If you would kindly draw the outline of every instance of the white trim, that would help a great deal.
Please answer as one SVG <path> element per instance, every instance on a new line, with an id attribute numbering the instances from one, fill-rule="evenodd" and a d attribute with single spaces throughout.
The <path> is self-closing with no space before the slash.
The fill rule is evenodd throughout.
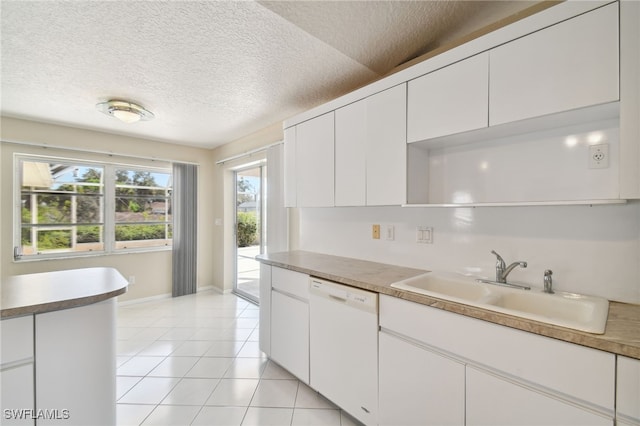
<path id="1" fill-rule="evenodd" d="M 405 204 L 400 207 L 414 207 L 425 208 L 429 207 L 448 208 L 482 207 L 516 207 L 539 206 L 555 206 L 578 205 L 583 205 L 590 206 L 597 205 L 620 204 L 626 204 L 628 200 L 622 199 L 600 199 L 598 200 L 569 200 L 547 201 L 534 201 L 512 202 L 490 202 L 468 203 L 451 203 L 429 204 Z"/>
<path id="2" fill-rule="evenodd" d="M 201 163 L 157 157 L 150 157 L 138 155 L 120 153 L 112 151 L 99 150 L 82 148 L 70 147 L 59 145 L 54 145 L 43 143 L 25 141 L 2 139 L 0 142 L 48 149 L 53 149 L 83 153 L 87 153 L 105 155 L 112 157 L 119 157 L 137 159 L 151 161 L 159 161 L 172 164 L 177 162 L 187 164 L 199 165 Z"/>
<path id="3" fill-rule="evenodd" d="M 265 151 L 269 148 L 283 143 L 283 141 L 279 141 L 265 146 L 244 152 L 245 153 L 238 154 L 216 161 L 216 165 L 222 165 L 227 162 L 228 162 L 245 157 L 250 157 L 251 155 Z"/>

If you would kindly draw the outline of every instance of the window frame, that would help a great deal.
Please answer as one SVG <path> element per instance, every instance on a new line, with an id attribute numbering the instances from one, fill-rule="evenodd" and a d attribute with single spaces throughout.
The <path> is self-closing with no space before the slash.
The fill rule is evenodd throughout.
<path id="1" fill-rule="evenodd" d="M 127 163 L 99 161 L 79 158 L 37 155 L 22 153 L 15 153 L 13 165 L 14 171 L 13 200 L 14 204 L 13 215 L 13 262 L 25 262 L 60 259 L 103 256 L 143 252 L 167 251 L 172 249 L 173 241 L 173 236 L 162 241 L 169 242 L 162 245 L 139 247 L 117 247 L 116 234 L 116 211 L 115 207 L 116 199 L 116 170 L 136 171 L 168 174 L 171 184 L 167 188 L 169 192 L 168 201 L 173 207 L 173 171 L 170 165 L 166 167 L 157 167 Z M 71 165 L 94 166 L 103 170 L 102 214 L 105 221 L 97 223 L 102 225 L 103 241 L 103 250 L 81 251 L 67 250 L 63 251 L 41 252 L 26 255 L 22 254 L 22 204 L 23 162 L 42 162 L 51 163 L 58 162 Z M 173 228 L 173 214 L 170 219 L 164 223 Z M 79 226 L 71 223 L 71 227 Z M 132 222 L 135 224 L 143 222 Z"/>

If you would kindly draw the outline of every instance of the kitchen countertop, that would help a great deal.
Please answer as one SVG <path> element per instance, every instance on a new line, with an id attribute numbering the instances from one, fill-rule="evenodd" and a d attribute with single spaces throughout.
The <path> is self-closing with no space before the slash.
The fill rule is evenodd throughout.
<path id="1" fill-rule="evenodd" d="M 59 310 L 78 307 L 100 302 L 127 292 L 128 281 L 114 268 L 97 267 L 93 268 L 78 269 L 13 276 L 2 282 L 1 287 L 2 292 L 1 303 L 1 319 L 33 314 L 37 314 Z"/>
<path id="2" fill-rule="evenodd" d="M 392 283 L 427 272 L 423 270 L 330 255 L 301 251 L 293 251 L 261 255 L 256 258 L 263 263 L 308 274 L 318 278 L 325 279 L 343 284 L 384 294 L 490 322 L 565 341 L 633 358 L 640 359 L 640 305 L 610 302 L 609 307 L 609 314 L 604 334 L 593 334 L 535 321 L 402 290 L 390 287 Z"/>

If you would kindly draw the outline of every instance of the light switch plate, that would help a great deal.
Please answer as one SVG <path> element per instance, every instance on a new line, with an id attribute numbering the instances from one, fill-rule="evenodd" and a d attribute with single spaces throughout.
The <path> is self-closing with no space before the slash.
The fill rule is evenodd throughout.
<path id="1" fill-rule="evenodd" d="M 433 228 L 431 227 L 423 226 L 419 226 L 417 227 L 416 238 L 416 242 L 420 244 L 432 244 L 433 242 Z"/>
<path id="2" fill-rule="evenodd" d="M 385 234 L 386 240 L 393 241 L 395 238 L 395 230 L 393 225 L 386 225 L 385 228 Z"/>

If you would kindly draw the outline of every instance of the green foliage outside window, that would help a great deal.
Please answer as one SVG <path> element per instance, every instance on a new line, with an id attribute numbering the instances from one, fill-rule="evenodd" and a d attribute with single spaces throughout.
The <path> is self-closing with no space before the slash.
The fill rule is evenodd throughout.
<path id="1" fill-rule="evenodd" d="M 134 241 L 141 240 L 164 239 L 166 227 L 162 224 L 156 225 L 139 225 L 120 225 L 116 226 L 116 241 Z"/>
<path id="2" fill-rule="evenodd" d="M 105 235 L 105 186 L 104 182 L 105 166 L 86 166 L 79 164 L 30 159 L 20 160 L 24 171 L 21 183 L 20 237 L 23 254 L 34 255 L 49 251 L 80 251 L 103 250 L 105 239 L 117 242 L 126 241 L 152 241 L 146 245 L 136 245 L 131 247 L 153 247 L 153 240 L 160 240 L 156 245 L 166 246 L 172 237 L 170 173 L 144 170 L 125 170 L 109 166 L 115 171 L 116 181 L 108 184 L 115 188 L 115 216 L 106 219 L 115 226 L 115 235 Z M 43 170 L 50 172 L 49 183 Z"/>
<path id="3" fill-rule="evenodd" d="M 255 212 L 238 212 L 237 219 L 237 241 L 238 247 L 247 247 L 256 244 L 257 236 L 257 221 Z"/>

